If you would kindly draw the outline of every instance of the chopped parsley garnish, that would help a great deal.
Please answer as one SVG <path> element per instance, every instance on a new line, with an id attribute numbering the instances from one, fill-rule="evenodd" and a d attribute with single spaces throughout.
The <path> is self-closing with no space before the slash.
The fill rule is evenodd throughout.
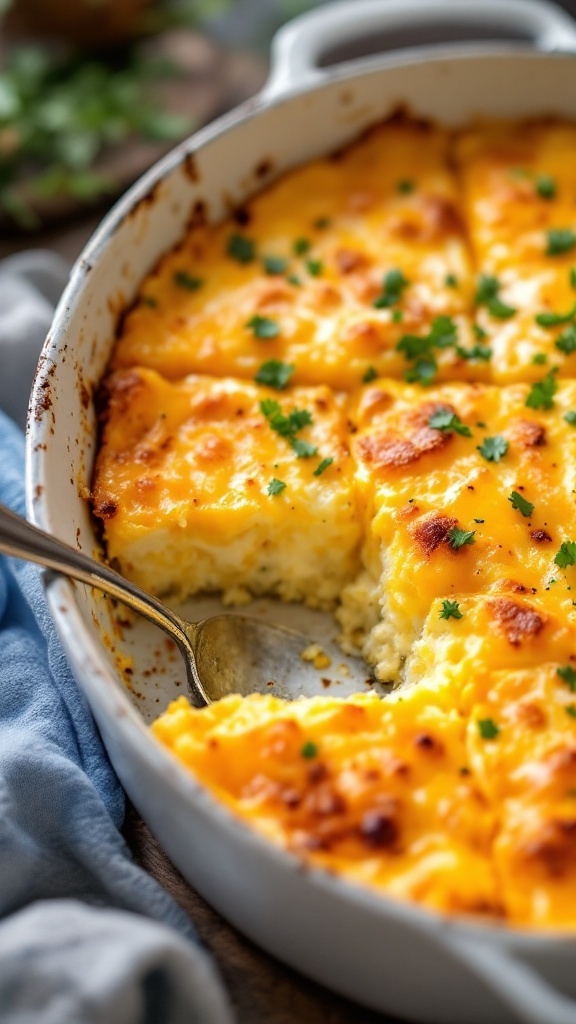
<path id="1" fill-rule="evenodd" d="M 285 273 L 288 265 L 288 262 L 284 257 L 270 256 L 264 256 L 262 260 L 265 272 L 269 275 L 279 275 Z"/>
<path id="2" fill-rule="evenodd" d="M 280 327 L 276 321 L 266 317 L 256 314 L 246 323 L 246 327 L 251 328 L 255 337 L 261 340 L 269 340 L 278 336 L 280 332 Z"/>
<path id="3" fill-rule="evenodd" d="M 377 371 L 373 366 L 369 366 L 366 370 L 362 378 L 362 383 L 369 383 L 373 380 L 377 378 Z"/>
<path id="4" fill-rule="evenodd" d="M 540 313 L 535 316 L 535 320 L 540 326 L 547 327 L 552 327 L 571 322 L 576 314 L 576 304 L 572 308 L 565 313 L 545 312 Z"/>
<path id="5" fill-rule="evenodd" d="M 572 324 L 556 339 L 555 346 L 558 350 L 568 355 L 576 351 L 576 327 Z"/>
<path id="6" fill-rule="evenodd" d="M 475 297 L 475 304 L 486 307 L 490 315 L 498 319 L 508 319 L 516 313 L 516 309 L 502 302 L 499 296 L 500 284 L 497 278 L 491 275 L 481 275 L 479 280 Z"/>
<path id="7" fill-rule="evenodd" d="M 308 259 L 306 262 L 306 268 L 308 272 L 311 276 L 317 277 L 322 273 L 323 267 L 322 261 L 318 259 Z"/>
<path id="8" fill-rule="evenodd" d="M 461 547 L 475 543 L 474 538 L 475 531 L 466 531 L 454 526 L 448 531 L 448 536 L 450 547 L 454 550 L 459 550 Z"/>
<path id="9" fill-rule="evenodd" d="M 497 738 L 500 732 L 500 728 L 496 724 L 490 717 L 485 719 L 478 719 L 477 722 L 478 727 L 481 738 L 487 740 L 493 740 Z"/>
<path id="10" fill-rule="evenodd" d="M 458 286 L 458 278 L 453 274 L 447 274 L 444 281 L 446 287 L 457 288 Z"/>
<path id="11" fill-rule="evenodd" d="M 291 284 L 296 287 L 301 286 L 301 278 L 297 275 L 291 274 L 286 277 L 287 282 Z"/>
<path id="12" fill-rule="evenodd" d="M 252 240 L 241 234 L 232 234 L 228 240 L 227 251 L 228 255 L 240 263 L 246 264 L 253 261 L 255 257 L 255 244 Z"/>
<path id="13" fill-rule="evenodd" d="M 539 174 L 535 180 L 535 187 L 536 191 L 540 197 L 548 200 L 553 199 L 556 195 L 556 182 L 551 176 L 544 174 Z"/>
<path id="14" fill-rule="evenodd" d="M 409 179 L 402 179 L 397 182 L 396 189 L 399 194 L 409 194 L 413 192 L 415 188 L 415 184 L 413 180 Z"/>
<path id="15" fill-rule="evenodd" d="M 475 336 L 478 341 L 482 341 L 488 337 L 488 332 L 484 329 L 478 324 L 474 323 L 472 328 Z"/>
<path id="16" fill-rule="evenodd" d="M 301 748 L 300 753 L 303 758 L 307 759 L 311 759 L 317 756 L 318 752 L 318 746 L 314 742 L 309 740 L 305 742 Z"/>
<path id="17" fill-rule="evenodd" d="M 487 308 L 490 315 L 498 319 L 508 319 L 516 314 L 516 308 L 510 306 L 501 301 L 497 296 L 487 303 Z"/>
<path id="18" fill-rule="evenodd" d="M 295 409 L 286 416 L 278 402 L 272 399 L 266 399 L 260 402 L 260 409 L 273 430 L 287 439 L 298 458 L 308 458 L 317 454 L 317 446 L 295 436 L 299 430 L 312 423 L 312 417 L 309 411 L 305 409 L 301 410 Z"/>
<path id="19" fill-rule="evenodd" d="M 576 246 L 576 234 L 569 228 L 563 229 L 552 229 L 547 232 L 547 240 L 546 255 L 560 255 L 570 251 Z"/>
<path id="20" fill-rule="evenodd" d="M 306 254 L 310 250 L 311 246 L 310 240 L 304 237 L 296 239 L 293 245 L 293 250 L 296 255 L 300 256 Z"/>
<path id="21" fill-rule="evenodd" d="M 396 350 L 404 353 L 406 359 L 415 364 L 404 372 L 405 379 L 409 382 L 416 382 L 426 385 L 431 383 L 437 372 L 437 363 L 433 352 L 435 348 L 445 348 L 455 345 L 457 340 L 457 327 L 452 318 L 445 316 L 439 316 L 434 319 L 428 335 L 404 335 L 396 345 Z"/>
<path id="22" fill-rule="evenodd" d="M 254 378 L 257 383 L 269 386 L 278 390 L 283 390 L 287 385 L 296 368 L 294 364 L 285 363 L 278 360 L 269 360 L 260 367 Z"/>
<path id="23" fill-rule="evenodd" d="M 499 462 L 506 453 L 508 449 L 508 442 L 500 434 L 493 437 L 486 437 L 483 442 L 477 449 L 481 455 L 486 461 Z"/>
<path id="24" fill-rule="evenodd" d="M 312 474 L 317 477 L 321 475 L 334 461 L 333 457 L 327 457 L 322 460 Z"/>
<path id="25" fill-rule="evenodd" d="M 331 223 L 331 219 L 326 216 L 319 216 L 314 222 L 313 226 L 316 228 L 321 230 L 329 227 Z"/>
<path id="26" fill-rule="evenodd" d="M 401 299 L 404 289 L 408 286 L 409 282 L 400 269 L 392 269 L 386 273 L 382 285 L 382 292 L 373 302 L 374 308 L 388 308 L 398 303 Z"/>
<path id="27" fill-rule="evenodd" d="M 151 308 L 157 308 L 159 302 L 153 297 L 149 296 L 145 296 L 140 299 L 141 304 L 147 306 Z"/>
<path id="28" fill-rule="evenodd" d="M 175 272 L 174 277 L 174 282 L 179 287 L 191 291 L 197 291 L 202 285 L 204 281 L 200 278 L 192 275 L 184 270 Z"/>
<path id="29" fill-rule="evenodd" d="M 554 559 L 554 563 L 559 567 L 563 569 L 576 564 L 576 541 L 564 541 L 561 545 Z"/>
<path id="30" fill-rule="evenodd" d="M 410 383 L 418 383 L 425 387 L 431 384 L 435 377 L 438 369 L 437 363 L 433 356 L 426 358 L 421 358 L 416 361 L 413 366 L 406 370 L 404 376 L 406 381 Z"/>
<path id="31" fill-rule="evenodd" d="M 539 352 L 534 355 L 532 361 L 533 365 L 542 365 L 546 364 L 547 360 L 547 354 L 543 352 Z"/>
<path id="32" fill-rule="evenodd" d="M 397 323 L 402 321 L 404 317 L 403 311 L 400 309 L 393 309 L 391 316 L 392 321 Z"/>
<path id="33" fill-rule="evenodd" d="M 525 404 L 528 408 L 550 410 L 554 404 L 554 394 L 557 392 L 558 384 L 552 371 L 542 380 L 532 385 L 525 402 Z"/>
<path id="34" fill-rule="evenodd" d="M 570 410 L 564 415 L 563 419 L 569 424 L 576 427 L 576 410 Z"/>
<path id="35" fill-rule="evenodd" d="M 290 437 L 289 442 L 297 457 L 302 458 L 309 458 L 315 456 L 318 450 L 317 447 L 309 442 L 296 437 Z"/>
<path id="36" fill-rule="evenodd" d="M 574 705 L 568 705 L 564 707 L 566 712 L 570 717 L 576 718 L 576 706 Z"/>
<path id="37" fill-rule="evenodd" d="M 268 485 L 267 493 L 272 496 L 280 494 L 287 486 L 285 482 L 280 480 L 276 478 L 272 478 Z"/>
<path id="38" fill-rule="evenodd" d="M 557 675 L 559 675 L 567 685 L 572 692 L 576 692 L 576 670 L 570 665 L 557 668 Z"/>
<path id="39" fill-rule="evenodd" d="M 442 431 L 454 432 L 467 437 L 472 436 L 472 432 L 468 426 L 462 422 L 457 415 L 449 410 L 439 410 L 430 416 L 428 422 L 429 426 Z"/>
<path id="40" fill-rule="evenodd" d="M 459 357 L 466 360 L 471 360 L 478 359 L 486 361 L 490 361 L 492 354 L 492 350 L 490 347 L 479 344 L 475 344 L 470 350 L 465 349 L 460 346 L 456 346 L 456 351 Z"/>
<path id="41" fill-rule="evenodd" d="M 464 616 L 459 609 L 459 602 L 455 600 L 453 601 L 446 599 L 442 600 L 442 607 L 439 618 L 447 620 L 451 618 L 460 619 Z"/>
<path id="42" fill-rule="evenodd" d="M 312 424 L 312 418 L 309 410 L 294 410 L 286 416 L 282 411 L 280 404 L 275 399 L 265 399 L 260 402 L 260 408 L 272 429 L 283 436 L 291 437 L 305 426 Z"/>
<path id="43" fill-rule="evenodd" d="M 513 490 L 508 498 L 512 505 L 513 509 L 520 511 L 523 517 L 529 517 L 534 510 L 535 506 L 524 498 L 518 491 Z"/>
<path id="44" fill-rule="evenodd" d="M 571 287 L 576 290 L 576 267 L 571 267 L 569 273 L 569 279 Z"/>
<path id="45" fill-rule="evenodd" d="M 478 518 L 474 518 L 473 521 L 474 522 L 478 524 L 482 524 L 486 522 L 484 521 L 486 520 Z"/>

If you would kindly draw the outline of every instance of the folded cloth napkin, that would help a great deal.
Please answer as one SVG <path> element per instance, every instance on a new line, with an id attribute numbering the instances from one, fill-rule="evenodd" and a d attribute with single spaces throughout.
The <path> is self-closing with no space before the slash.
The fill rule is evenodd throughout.
<path id="1" fill-rule="evenodd" d="M 202 948 L 188 919 L 170 896 L 134 863 L 118 830 L 124 814 L 124 797 L 87 706 L 72 677 L 47 609 L 38 567 L 0 556 L 0 1019 L 3 1024 L 231 1024 L 232 1016 L 227 999 L 208 954 Z M 22 423 L 34 368 L 57 296 L 65 281 L 67 268 L 50 253 L 29 253 L 0 263 L 0 354 L 4 371 L 0 378 L 0 402 Z M 0 411 L 0 502 L 24 515 L 24 439 L 19 427 Z"/>

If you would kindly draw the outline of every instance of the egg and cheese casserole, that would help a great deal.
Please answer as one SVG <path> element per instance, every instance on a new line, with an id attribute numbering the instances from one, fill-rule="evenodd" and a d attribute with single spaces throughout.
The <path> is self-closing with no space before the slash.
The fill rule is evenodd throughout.
<path id="1" fill-rule="evenodd" d="M 369 887 L 443 911 L 482 914 L 516 924 L 551 928 L 576 926 L 576 125 L 561 122 L 491 123 L 453 131 L 396 116 L 345 150 L 292 171 L 218 226 L 196 225 L 143 283 L 138 300 L 125 317 L 101 393 L 102 433 L 92 492 L 93 512 L 101 520 L 108 555 L 125 575 L 155 594 L 180 599 L 199 592 L 218 592 L 228 604 L 265 594 L 335 611 L 344 650 L 362 654 L 379 680 L 409 684 L 383 700 L 368 692 L 343 701 L 327 695 L 290 704 L 268 696 L 230 697 L 198 711 L 180 697 L 153 725 L 154 734 L 241 818 L 302 858 Z"/>

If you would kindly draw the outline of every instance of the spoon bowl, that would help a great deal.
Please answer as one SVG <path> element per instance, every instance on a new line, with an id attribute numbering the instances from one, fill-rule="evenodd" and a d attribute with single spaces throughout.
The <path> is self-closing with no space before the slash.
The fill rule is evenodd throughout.
<path id="1" fill-rule="evenodd" d="M 106 565 L 98 562 L 24 520 L 0 504 L 0 553 L 42 564 L 47 569 L 46 584 L 56 575 L 63 575 L 97 588 L 142 615 L 169 635 L 177 645 L 184 659 L 191 702 L 199 708 L 232 693 L 266 693 L 286 699 L 325 693 L 330 688 L 341 698 L 373 687 L 383 693 L 382 687 L 371 680 L 366 665 L 360 659 L 348 657 L 334 644 L 314 645 L 312 637 L 245 615 L 225 613 L 194 623 L 188 621 Z"/>

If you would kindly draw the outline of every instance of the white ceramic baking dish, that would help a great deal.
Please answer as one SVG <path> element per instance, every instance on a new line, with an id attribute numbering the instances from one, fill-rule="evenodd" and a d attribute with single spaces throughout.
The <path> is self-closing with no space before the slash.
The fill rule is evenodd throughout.
<path id="1" fill-rule="evenodd" d="M 94 388 L 105 369 L 120 314 L 130 304 L 145 273 L 177 242 L 193 217 L 216 219 L 285 169 L 337 148 L 401 104 L 413 113 L 455 125 L 480 114 L 519 117 L 551 114 L 576 117 L 576 24 L 559 7 L 535 0 L 443 0 L 353 0 L 315 10 L 285 27 L 274 40 L 272 78 L 258 97 L 194 136 L 151 170 L 112 210 L 75 265 L 40 361 L 31 401 L 28 435 L 28 513 L 35 523 L 92 554 L 97 545 L 85 494 L 90 482 L 95 443 Z M 144 623 L 127 629 L 114 624 L 104 599 L 59 579 L 48 590 L 51 610 L 79 683 L 93 711 L 113 763 L 129 795 L 178 868 L 219 911 L 264 948 L 301 971 L 361 1003 L 411 1020 L 444 1024 L 576 1024 L 576 938 L 528 933 L 437 915 L 380 897 L 321 871 L 305 869 L 297 859 L 273 847 L 236 820 L 155 743 L 145 725 L 182 686 L 183 673 L 177 657 Z M 322 55 L 346 42 L 417 28 L 449 33 L 455 21 L 484 38 L 484 42 L 407 49 L 323 69 Z M 506 35 L 507 42 L 487 42 L 489 35 Z M 132 682 L 124 670 L 134 657 Z"/>

